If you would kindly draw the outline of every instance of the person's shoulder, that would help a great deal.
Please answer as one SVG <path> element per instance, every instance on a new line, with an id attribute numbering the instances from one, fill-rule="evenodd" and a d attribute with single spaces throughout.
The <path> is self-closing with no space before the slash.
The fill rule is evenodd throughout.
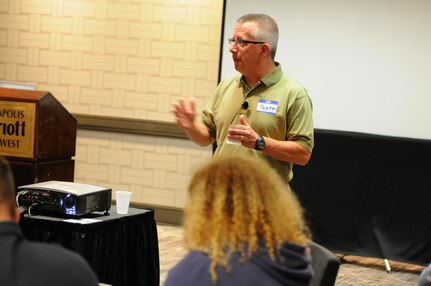
<path id="1" fill-rule="evenodd" d="M 82 266 L 83 267 L 89 267 L 83 257 L 78 254 L 67 249 L 62 246 L 57 244 L 53 244 L 34 242 L 28 242 L 27 249 L 33 251 L 34 255 L 43 256 L 55 266 L 57 265 L 59 266 L 63 264 L 69 263 Z"/>
<path id="2" fill-rule="evenodd" d="M 52 281 L 62 281 L 67 284 L 61 284 L 64 285 L 69 285 L 69 283 L 78 283 L 80 285 L 97 285 L 97 277 L 85 259 L 80 255 L 59 245 L 37 242 L 26 241 L 22 246 L 21 254 L 27 256 L 26 261 L 28 263 L 27 268 L 33 265 L 35 270 L 41 270 L 39 271 L 49 270 L 50 273 L 54 273 L 51 276 Z"/>
<path id="3" fill-rule="evenodd" d="M 211 281 L 209 273 L 209 269 L 210 261 L 208 256 L 204 253 L 197 251 L 191 251 L 179 262 L 169 272 L 166 280 L 164 286 L 187 285 L 211 285 Z"/>
<path id="4" fill-rule="evenodd" d="M 295 101 L 298 100 L 302 101 L 306 100 L 309 101 L 310 97 L 306 89 L 300 82 L 293 78 L 285 74 L 284 74 L 282 78 L 283 84 L 281 85 L 286 87 L 286 92 L 290 95 L 290 99 Z"/>
<path id="5" fill-rule="evenodd" d="M 202 252 L 198 251 L 191 251 L 180 261 L 178 263 L 172 270 L 175 272 L 179 271 L 180 272 L 191 267 L 197 271 L 199 272 L 201 270 L 209 267 L 210 261 L 208 255 Z"/>
<path id="6" fill-rule="evenodd" d="M 80 257 L 75 253 L 58 244 L 54 243 L 49 243 L 32 241 L 28 241 L 26 240 L 22 245 L 24 249 L 31 250 L 36 255 L 43 255 L 52 256 L 53 259 L 58 259 L 58 256 L 63 256 L 63 258 L 68 259 L 80 259 Z"/>

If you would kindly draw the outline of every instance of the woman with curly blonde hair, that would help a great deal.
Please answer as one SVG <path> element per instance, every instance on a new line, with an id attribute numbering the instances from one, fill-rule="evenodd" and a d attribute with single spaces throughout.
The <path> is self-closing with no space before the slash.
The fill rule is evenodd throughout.
<path id="1" fill-rule="evenodd" d="M 169 273 L 164 286 L 183 285 L 310 285 L 312 271 L 306 246 L 311 238 L 304 222 L 302 208 L 284 180 L 265 161 L 253 158 L 237 157 L 224 157 L 215 159 L 197 171 L 192 178 L 189 187 L 189 197 L 184 210 L 185 247 L 190 251 Z"/>

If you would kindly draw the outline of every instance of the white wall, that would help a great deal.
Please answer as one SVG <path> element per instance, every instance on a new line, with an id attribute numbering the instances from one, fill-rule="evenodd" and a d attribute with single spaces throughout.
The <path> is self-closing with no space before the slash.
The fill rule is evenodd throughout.
<path id="1" fill-rule="evenodd" d="M 228 49 L 227 38 L 231 37 L 236 20 L 240 16 L 247 13 L 265 13 L 273 17 L 279 24 L 280 37 L 276 60 L 281 63 L 284 71 L 305 86 L 313 100 L 315 128 L 341 130 L 395 136 L 431 139 L 431 4 L 429 0 L 324 0 L 272 0 L 268 1 L 246 0 L 226 0 L 226 7 L 223 54 L 221 72 L 222 78 L 235 72 Z"/>

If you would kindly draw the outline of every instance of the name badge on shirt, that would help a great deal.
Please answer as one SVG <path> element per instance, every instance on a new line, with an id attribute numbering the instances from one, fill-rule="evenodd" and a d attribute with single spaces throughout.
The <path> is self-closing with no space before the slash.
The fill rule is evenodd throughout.
<path id="1" fill-rule="evenodd" d="M 270 114 L 276 114 L 278 103 L 278 101 L 273 101 L 269 100 L 259 99 L 259 100 L 256 111 Z"/>

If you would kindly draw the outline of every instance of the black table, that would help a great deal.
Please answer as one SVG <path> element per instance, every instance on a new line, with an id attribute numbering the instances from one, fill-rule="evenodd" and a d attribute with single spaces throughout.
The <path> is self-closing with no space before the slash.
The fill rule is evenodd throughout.
<path id="1" fill-rule="evenodd" d="M 159 285 L 160 274 L 157 230 L 154 218 L 154 210 L 130 208 L 128 215 L 117 215 L 115 206 L 112 206 L 108 216 L 101 213 L 94 213 L 85 217 L 84 221 L 93 219 L 98 221 L 86 224 L 76 223 L 65 218 L 37 215 L 33 215 L 30 219 L 27 215 L 22 218 L 20 223 L 24 236 L 33 241 L 51 242 L 58 243 L 69 249 L 79 253 L 86 259 L 98 276 L 100 282 L 116 286 L 137 285 L 145 285 L 154 286 Z"/>

